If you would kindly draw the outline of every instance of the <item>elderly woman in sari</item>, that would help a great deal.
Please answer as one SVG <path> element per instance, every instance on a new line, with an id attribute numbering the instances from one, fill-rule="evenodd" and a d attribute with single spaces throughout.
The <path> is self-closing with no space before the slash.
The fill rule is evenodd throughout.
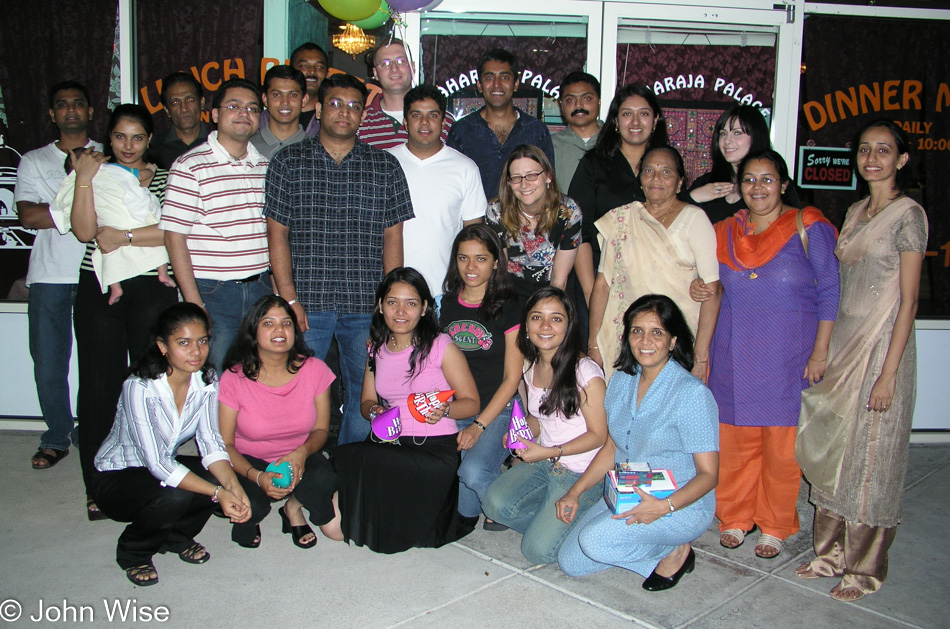
<path id="1" fill-rule="evenodd" d="M 640 182 L 646 197 L 645 203 L 637 201 L 611 210 L 595 222 L 603 253 L 590 302 L 590 332 L 588 346 L 591 357 L 601 364 L 609 381 L 621 349 L 624 312 L 632 301 L 645 294 L 663 294 L 671 297 L 683 313 L 696 340 L 694 374 L 705 382 L 709 361 L 709 350 L 720 304 L 718 288 L 719 268 L 716 256 L 716 234 L 702 209 L 679 200 L 677 196 L 685 182 L 685 169 L 681 155 L 673 147 L 663 146 L 646 151 L 640 169 Z M 689 286 L 698 277 L 712 290 L 713 297 L 699 304 L 689 297 Z"/>

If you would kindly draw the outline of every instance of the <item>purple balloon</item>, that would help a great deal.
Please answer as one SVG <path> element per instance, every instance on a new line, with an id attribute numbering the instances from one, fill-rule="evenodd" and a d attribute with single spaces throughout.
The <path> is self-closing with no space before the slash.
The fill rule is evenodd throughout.
<path id="1" fill-rule="evenodd" d="M 400 12 L 405 12 L 417 10 L 431 3 L 431 0 L 387 0 L 390 7 Z"/>
<path id="2" fill-rule="evenodd" d="M 376 437 L 383 441 L 394 441 L 400 436 L 402 431 L 400 418 L 399 407 L 395 406 L 377 415 L 372 421 L 372 430 Z"/>

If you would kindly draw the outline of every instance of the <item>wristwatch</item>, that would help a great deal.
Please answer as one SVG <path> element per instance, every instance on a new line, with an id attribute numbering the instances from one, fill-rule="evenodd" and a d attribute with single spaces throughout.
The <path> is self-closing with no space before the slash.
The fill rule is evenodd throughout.
<path id="1" fill-rule="evenodd" d="M 130 246 L 132 243 L 133 235 L 132 231 L 127 231 L 125 235 L 127 238 Z"/>

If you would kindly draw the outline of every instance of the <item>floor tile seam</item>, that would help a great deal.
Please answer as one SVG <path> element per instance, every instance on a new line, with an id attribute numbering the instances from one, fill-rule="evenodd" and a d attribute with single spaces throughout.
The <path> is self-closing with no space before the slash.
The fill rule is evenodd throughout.
<path id="1" fill-rule="evenodd" d="M 388 626 L 388 629 L 403 626 L 408 623 L 437 611 L 453 605 L 458 602 L 475 595 L 509 579 L 516 577 L 519 573 L 515 571 L 494 580 L 476 588 L 468 591 L 452 599 L 439 604 L 404 619 Z"/>
<path id="2" fill-rule="evenodd" d="M 518 574 L 579 601 L 583 602 L 617 617 L 632 622 L 645 629 L 662 629 L 662 628 L 598 602 L 594 600 L 566 589 L 538 576 L 533 573 L 542 569 L 545 565 L 535 565 L 524 569 L 516 567 L 491 557 L 481 552 L 463 545 L 456 542 L 455 545 L 478 557 L 501 566 Z"/>
<path id="3" fill-rule="evenodd" d="M 905 493 L 928 479 L 950 465 L 950 459 L 932 469 L 926 474 L 920 478 L 908 485 L 903 488 Z"/>
<path id="4" fill-rule="evenodd" d="M 743 563 L 726 555 L 720 555 L 708 550 L 706 550 L 693 546 L 693 550 L 699 555 L 704 555 L 707 557 L 719 559 L 735 566 L 749 570 L 764 576 L 769 576 L 776 570 L 782 569 L 786 564 L 781 564 L 776 566 L 770 571 Z"/>
<path id="5" fill-rule="evenodd" d="M 697 622 L 719 610 L 731 602 L 741 597 L 754 587 L 768 579 L 770 575 L 763 573 L 750 583 L 718 604 L 702 612 L 674 628 L 675 629 L 683 629 Z"/>

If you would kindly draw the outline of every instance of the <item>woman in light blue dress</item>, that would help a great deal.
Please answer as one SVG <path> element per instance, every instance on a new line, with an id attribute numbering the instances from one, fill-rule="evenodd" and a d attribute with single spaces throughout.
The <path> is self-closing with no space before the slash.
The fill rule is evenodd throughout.
<path id="1" fill-rule="evenodd" d="M 718 481 L 718 413 L 716 404 L 708 388 L 690 373 L 694 360 L 692 334 L 679 308 L 666 296 L 646 295 L 633 302 L 624 315 L 623 347 L 605 397 L 610 438 L 592 463 L 558 504 L 558 517 L 569 521 L 576 512 L 577 496 L 602 481 L 616 462 L 648 462 L 653 469 L 669 469 L 679 488 L 668 498 L 656 498 L 636 488 L 642 500 L 632 509 L 614 516 L 604 501 L 589 509 L 561 547 L 558 558 L 561 569 L 570 576 L 581 576 L 616 566 L 647 576 L 642 588 L 653 592 L 673 588 L 684 574 L 693 570 L 696 561 L 690 543 L 701 535 L 713 521 L 715 506 L 714 489 Z"/>

